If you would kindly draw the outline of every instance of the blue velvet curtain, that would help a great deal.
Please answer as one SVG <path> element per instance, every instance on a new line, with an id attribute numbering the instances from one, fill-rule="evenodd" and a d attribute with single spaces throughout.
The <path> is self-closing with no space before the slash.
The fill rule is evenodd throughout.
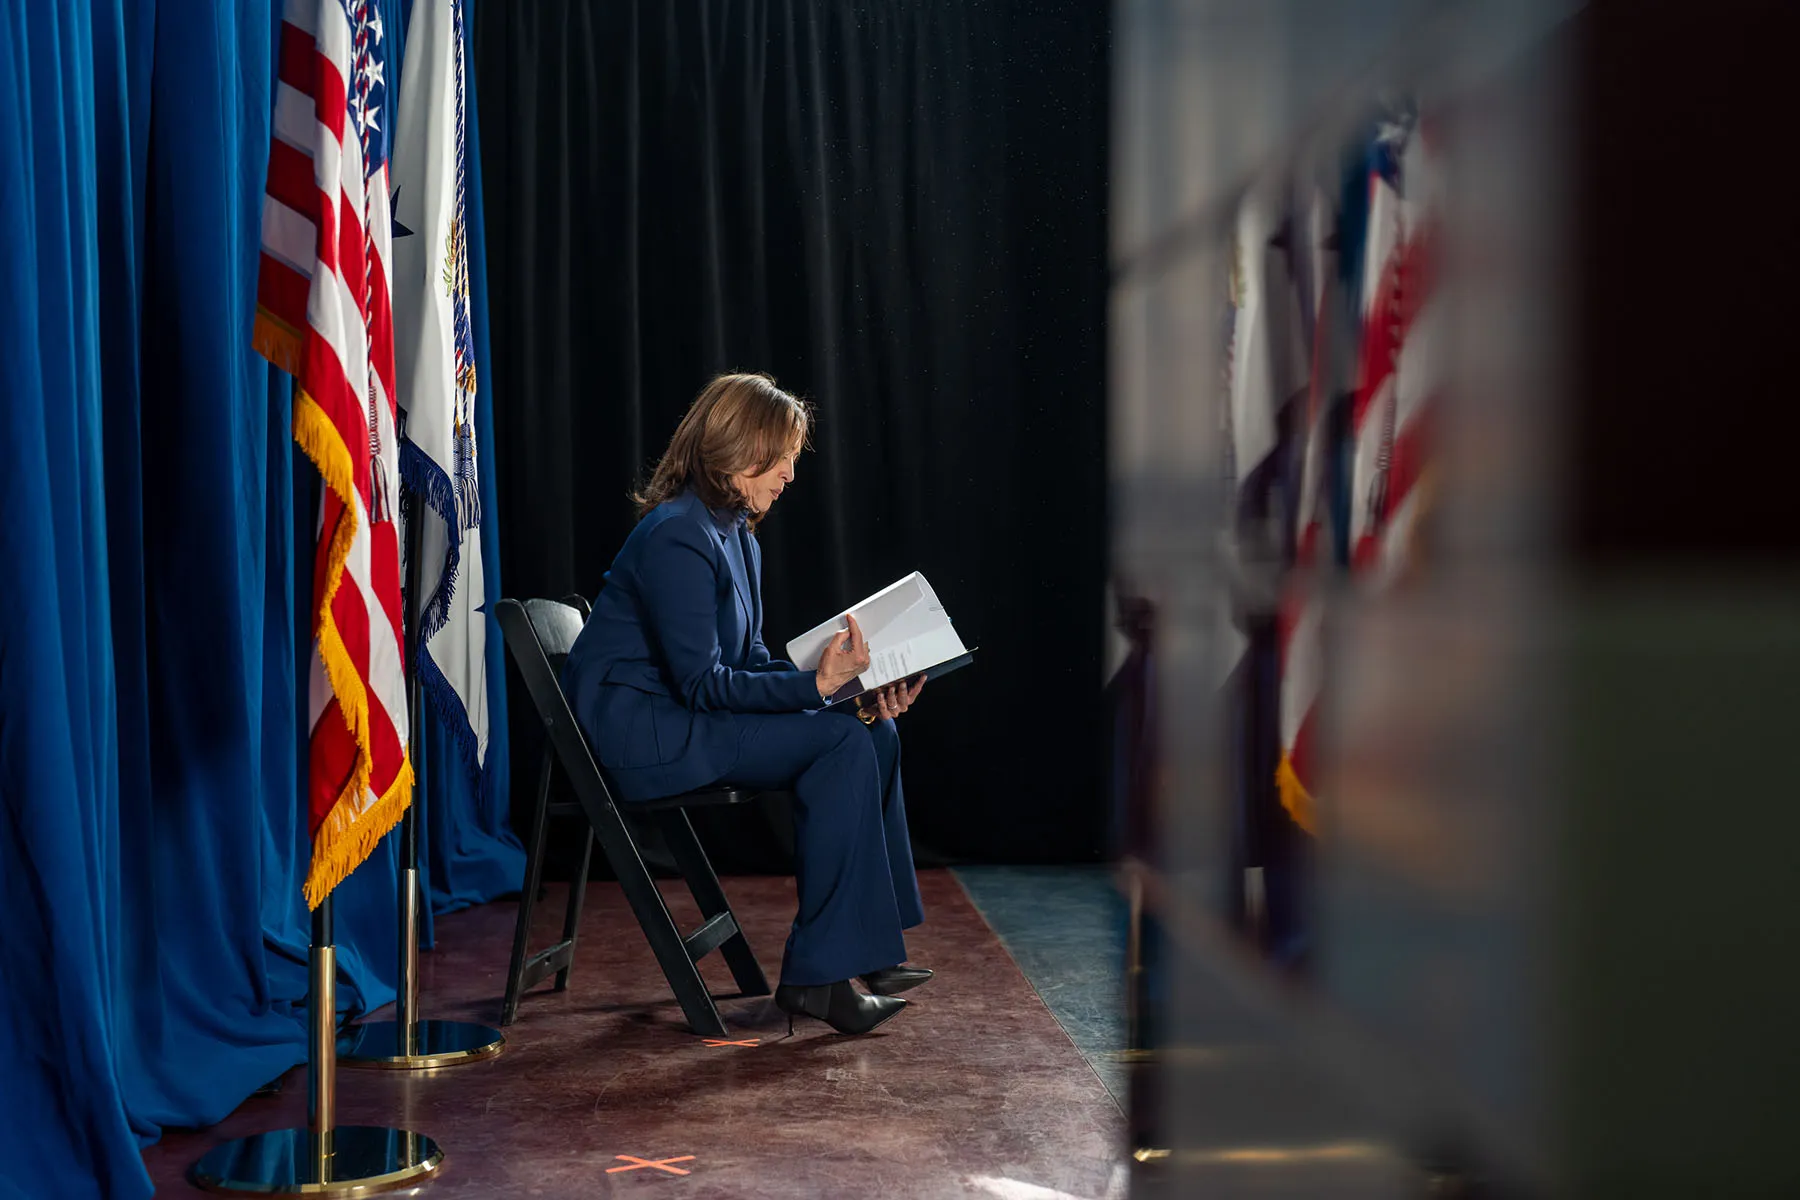
<path id="1" fill-rule="evenodd" d="M 0 1060 L 6 1071 L 0 1137 L 0 1198 L 149 1195 L 138 1147 L 168 1126 L 214 1123 L 261 1085 L 302 1060 L 307 924 L 299 887 L 308 853 L 299 797 L 305 762 L 306 615 L 316 478 L 291 445 L 289 384 L 249 349 L 278 18 L 270 0 L 158 6 L 151 0 L 46 1 L 0 7 L 0 607 Z M 473 904 L 516 888 L 523 857 L 506 824 L 506 738 L 498 728 L 486 781 L 467 782 L 438 737 L 423 767 L 434 791 L 425 846 L 433 907 Z M 393 998 L 395 858 L 391 842 L 337 891 L 342 1003 L 354 1013 Z M 485 355 L 485 268 L 478 258 L 476 308 Z M 491 687 L 502 684 L 496 630 L 490 639 Z M 490 545 L 487 581 L 497 597 L 500 565 Z M 484 446 L 493 423 L 483 392 Z"/>

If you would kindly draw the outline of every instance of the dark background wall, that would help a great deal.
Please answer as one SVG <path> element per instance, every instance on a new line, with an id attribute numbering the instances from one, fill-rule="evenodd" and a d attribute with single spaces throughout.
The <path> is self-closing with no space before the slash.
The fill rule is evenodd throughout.
<path id="1" fill-rule="evenodd" d="M 515 596 L 593 593 L 634 518 L 625 493 L 655 458 L 698 387 L 720 369 L 763 369 L 819 405 L 816 450 L 763 530 L 767 637 L 773 647 L 909 570 L 924 571 L 979 654 L 977 667 L 937 683 L 905 721 L 907 798 L 924 858 L 1075 861 L 1104 848 L 1099 690 L 1104 562 L 1107 6 L 1064 0 L 1017 6 L 986 0 L 714 0 L 692 4 L 551 0 L 476 6 L 476 66 L 483 109 L 501 539 L 507 590 Z M 746 814 L 708 838 L 723 869 L 780 868 L 786 849 L 781 813 Z M 515 718 L 520 784 L 537 760 L 536 722 Z"/>

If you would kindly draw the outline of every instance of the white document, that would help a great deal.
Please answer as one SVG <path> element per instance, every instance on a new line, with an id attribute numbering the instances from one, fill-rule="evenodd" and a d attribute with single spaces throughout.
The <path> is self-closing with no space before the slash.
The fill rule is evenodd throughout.
<path id="1" fill-rule="evenodd" d="M 834 638 L 848 629 L 847 616 L 855 615 L 871 654 L 870 668 L 833 699 L 841 699 L 909 677 L 969 655 L 940 601 L 924 577 L 916 571 L 787 643 L 787 658 L 802 670 L 816 669 L 822 653 Z"/>

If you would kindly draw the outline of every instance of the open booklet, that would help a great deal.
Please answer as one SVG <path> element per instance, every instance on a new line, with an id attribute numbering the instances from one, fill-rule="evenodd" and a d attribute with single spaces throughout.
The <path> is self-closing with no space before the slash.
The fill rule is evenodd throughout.
<path id="1" fill-rule="evenodd" d="M 848 629 L 847 616 L 855 615 L 871 654 L 870 668 L 833 694 L 826 703 L 837 704 L 897 681 L 914 679 L 922 674 L 931 679 L 972 663 L 973 652 L 962 643 L 935 592 L 921 574 L 914 572 L 787 643 L 787 658 L 802 670 L 816 670 L 820 657 L 833 638 Z"/>

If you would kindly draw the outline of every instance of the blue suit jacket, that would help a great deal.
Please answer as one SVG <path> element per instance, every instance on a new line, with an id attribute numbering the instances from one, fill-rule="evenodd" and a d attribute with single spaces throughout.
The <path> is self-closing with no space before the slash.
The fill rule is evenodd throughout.
<path id="1" fill-rule="evenodd" d="M 738 755 L 734 714 L 794 712 L 821 707 L 815 673 L 772 658 L 761 635 L 760 548 L 739 515 L 718 516 L 690 491 L 657 507 L 641 519 L 614 560 L 591 616 L 564 664 L 563 684 L 576 716 L 626 800 L 644 800 L 694 789 L 726 778 Z M 739 571 L 727 549 L 730 539 L 739 542 L 746 570 Z"/>

